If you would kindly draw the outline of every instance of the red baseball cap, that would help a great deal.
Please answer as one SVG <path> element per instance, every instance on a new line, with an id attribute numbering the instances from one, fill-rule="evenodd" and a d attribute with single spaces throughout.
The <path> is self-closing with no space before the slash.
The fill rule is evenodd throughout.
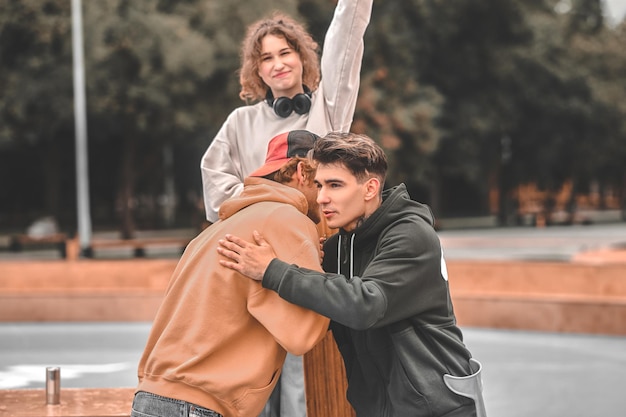
<path id="1" fill-rule="evenodd" d="M 278 170 L 284 165 L 294 156 L 305 157 L 309 151 L 313 148 L 315 142 L 320 136 L 306 130 L 293 130 L 295 131 L 285 132 L 280 134 L 271 139 L 268 145 L 268 149 L 264 165 L 249 175 L 256 177 L 263 177 Z"/>

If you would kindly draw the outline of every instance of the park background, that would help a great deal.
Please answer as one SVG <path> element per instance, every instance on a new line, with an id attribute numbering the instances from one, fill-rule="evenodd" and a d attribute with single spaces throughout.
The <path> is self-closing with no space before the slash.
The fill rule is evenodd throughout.
<path id="1" fill-rule="evenodd" d="M 370 135 L 383 146 L 392 162 L 388 185 L 405 182 L 413 198 L 428 203 L 438 219 L 481 217 L 498 226 L 591 222 L 589 211 L 610 213 L 609 219 L 622 220 L 626 197 L 626 39 L 622 0 L 609 3 L 601 0 L 398 0 L 375 1 L 371 23 L 366 34 L 360 94 L 352 130 Z M 0 11 L 0 232 L 22 233 L 38 219 L 49 217 L 69 236 L 77 231 L 77 175 L 88 175 L 92 221 L 94 230 L 118 230 L 122 238 L 136 237 L 137 231 L 174 228 L 200 228 L 204 218 L 199 160 L 229 112 L 243 104 L 238 97 L 239 47 L 246 25 L 277 8 L 305 22 L 321 46 L 336 3 L 332 0 L 217 1 L 195 0 L 103 0 L 83 2 L 88 158 L 88 172 L 76 174 L 72 66 L 71 4 L 70 0 L 1 0 Z"/>
<path id="2" fill-rule="evenodd" d="M 489 414 L 502 417 L 620 415 L 626 407 L 623 391 L 626 314 L 624 191 L 625 30 L 626 1 L 572 0 L 376 0 L 371 24 L 367 32 L 361 89 L 353 130 L 366 132 L 383 145 L 393 163 L 389 185 L 405 180 L 415 198 L 431 204 L 439 220 L 439 235 L 446 250 L 454 308 L 470 349 L 484 364 L 485 397 Z M 199 159 L 229 111 L 242 104 L 237 98 L 238 47 L 246 24 L 277 7 L 305 21 L 321 44 L 336 1 L 330 0 L 303 1 L 83 0 L 89 167 L 91 211 L 98 244 L 123 243 L 145 244 L 150 231 L 161 236 L 169 232 L 180 237 L 168 243 L 185 244 L 203 221 Z M 128 412 L 136 379 L 136 365 L 153 317 L 180 254 L 180 247 L 139 260 L 77 259 L 75 254 L 59 261 L 57 251 L 0 252 L 0 409 L 26 414 L 28 407 L 51 410 L 43 402 L 44 368 L 53 364 L 62 368 L 62 401 L 95 404 L 94 396 L 107 395 L 108 411 Z M 70 0 L 0 0 L 0 246 L 49 217 L 69 236 L 76 231 L 77 181 L 73 102 Z M 310 373 L 324 389 L 340 382 L 331 369 Z M 453 230 L 452 225 L 513 226 Z M 553 224 L 595 223 L 565 227 L 516 227 Z M 339 397 L 323 397 L 323 404 L 340 404 Z M 342 415 L 317 411 L 313 416 Z M 322 343 L 316 355 L 331 345 Z"/>

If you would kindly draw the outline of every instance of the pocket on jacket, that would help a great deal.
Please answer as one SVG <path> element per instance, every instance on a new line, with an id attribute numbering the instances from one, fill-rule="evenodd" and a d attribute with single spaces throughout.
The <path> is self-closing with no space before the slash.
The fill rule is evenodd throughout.
<path id="1" fill-rule="evenodd" d="M 251 388 L 245 391 L 243 395 L 233 401 L 233 407 L 239 410 L 244 410 L 252 415 L 256 415 L 260 414 L 271 393 L 272 388 L 273 389 L 280 374 L 279 370 L 276 370 L 273 375 L 269 384 L 260 388 Z"/>
<path id="2" fill-rule="evenodd" d="M 390 372 L 388 393 L 390 405 L 393 411 L 392 415 L 421 417 L 430 416 L 432 415 L 428 401 L 420 390 L 419 385 L 416 385 L 414 381 L 415 375 L 409 375 L 402 359 L 394 355 Z"/>

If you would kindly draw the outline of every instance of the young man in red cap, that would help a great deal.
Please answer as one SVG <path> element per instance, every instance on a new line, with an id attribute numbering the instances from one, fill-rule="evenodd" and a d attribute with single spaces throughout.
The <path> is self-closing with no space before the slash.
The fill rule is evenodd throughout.
<path id="1" fill-rule="evenodd" d="M 281 134 L 270 140 L 265 164 L 245 179 L 243 193 L 224 202 L 219 211 L 219 221 L 203 231 L 188 245 L 173 274 L 162 304 L 156 316 L 138 368 L 139 383 L 130 416 L 161 416 L 182 415 L 210 417 L 255 417 L 261 412 L 278 380 L 286 353 L 302 355 L 326 336 L 329 319 L 283 300 L 275 292 L 263 289 L 260 283 L 235 277 L 238 273 L 219 264 L 215 249 L 225 233 L 232 233 L 252 239 L 252 230 L 260 230 L 282 259 L 321 271 L 319 239 L 316 224 L 321 217 L 316 200 L 317 188 L 314 183 L 315 167 L 305 155 L 312 149 L 317 136 L 307 131 L 299 130 Z"/>

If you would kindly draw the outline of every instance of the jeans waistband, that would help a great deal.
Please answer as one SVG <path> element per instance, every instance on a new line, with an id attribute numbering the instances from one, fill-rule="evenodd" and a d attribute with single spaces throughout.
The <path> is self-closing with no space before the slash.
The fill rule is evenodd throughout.
<path id="1" fill-rule="evenodd" d="M 138 412 L 150 415 L 159 416 L 167 416 L 176 415 L 192 417 L 223 417 L 220 413 L 185 401 L 161 396 L 147 392 L 139 391 L 134 397 L 132 409 Z"/>

